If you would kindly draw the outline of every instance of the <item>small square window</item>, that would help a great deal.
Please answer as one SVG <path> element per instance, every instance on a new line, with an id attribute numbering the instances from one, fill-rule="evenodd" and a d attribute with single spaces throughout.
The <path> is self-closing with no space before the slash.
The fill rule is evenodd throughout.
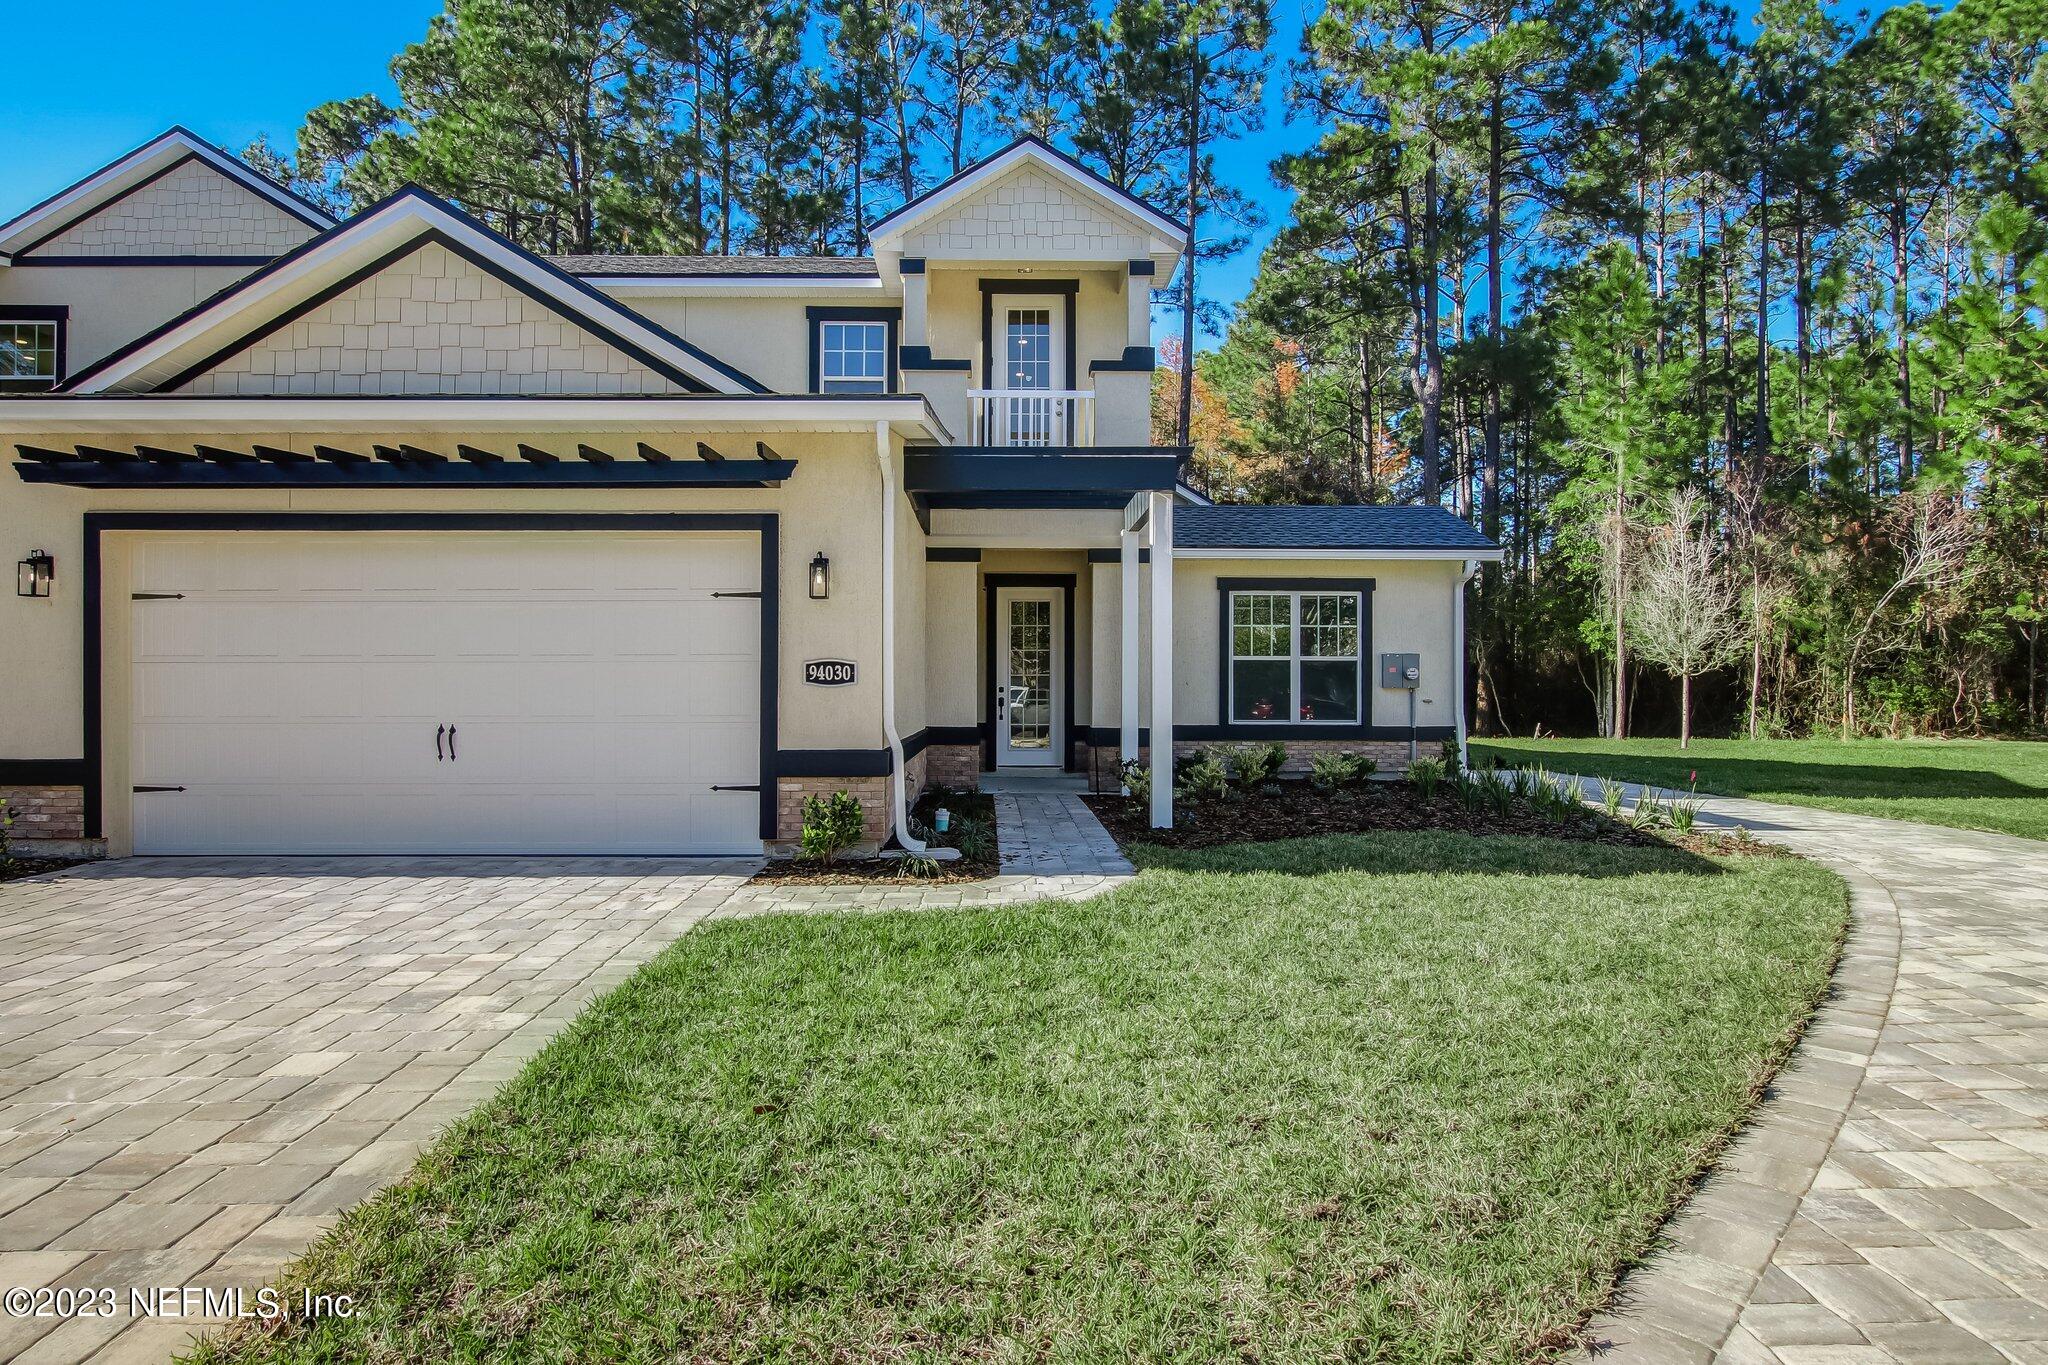
<path id="1" fill-rule="evenodd" d="M 15 319 L 0 315 L 0 392 L 46 389 L 54 385 L 58 377 L 59 356 L 58 325 L 55 321 Z"/>
<path id="2" fill-rule="evenodd" d="M 855 393 L 882 394 L 888 391 L 889 369 L 888 345 L 889 325 L 883 321 L 824 321 L 819 324 L 819 391 L 823 393 Z"/>

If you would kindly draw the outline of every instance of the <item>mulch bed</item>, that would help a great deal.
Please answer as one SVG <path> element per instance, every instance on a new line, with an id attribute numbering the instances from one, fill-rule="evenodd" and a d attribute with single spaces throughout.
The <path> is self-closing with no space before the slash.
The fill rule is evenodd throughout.
<path id="1" fill-rule="evenodd" d="M 1304 781 L 1284 781 L 1226 799 L 1175 800 L 1175 825 L 1169 830 L 1152 830 L 1144 804 L 1121 795 L 1088 795 L 1083 798 L 1120 845 L 1147 844 L 1185 849 L 1363 832 L 1443 830 L 1468 834 L 1534 837 L 1632 847 L 1674 846 L 1693 852 L 1786 854 L 1776 846 L 1699 831 L 1681 835 L 1671 830 L 1645 831 L 1616 820 L 1592 806 L 1562 821 L 1551 818 L 1517 797 L 1510 813 L 1469 809 L 1445 786 L 1428 802 L 1406 781 L 1320 791 Z"/>
<path id="2" fill-rule="evenodd" d="M 37 858 L 16 856 L 0 863 L 0 882 L 16 880 L 64 869 L 89 860 L 69 858 Z"/>
<path id="3" fill-rule="evenodd" d="M 937 876 L 915 877 L 904 875 L 901 859 L 879 858 L 842 859 L 826 864 L 799 858 L 773 860 L 751 879 L 755 882 L 831 885 L 870 885 L 877 884 L 932 885 L 982 881 L 998 875 L 1000 868 L 995 839 L 989 841 L 990 856 L 980 860 L 961 859 L 939 863 Z M 993 798 L 985 794 L 934 790 L 924 794 L 912 810 L 914 818 L 929 828 L 939 807 L 948 808 L 956 833 L 962 820 L 983 820 L 993 829 L 995 820 Z M 951 847 L 951 835 L 938 835 L 933 843 Z"/>

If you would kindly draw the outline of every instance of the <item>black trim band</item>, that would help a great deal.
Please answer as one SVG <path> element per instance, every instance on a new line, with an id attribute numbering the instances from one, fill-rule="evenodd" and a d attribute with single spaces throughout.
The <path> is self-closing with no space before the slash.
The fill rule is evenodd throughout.
<path id="1" fill-rule="evenodd" d="M 930 346 L 900 346 L 897 353 L 899 370 L 908 371 L 953 372 L 969 373 L 972 367 L 971 361 L 966 359 L 933 358 Z"/>
<path id="2" fill-rule="evenodd" d="M 1095 360 L 1090 363 L 1090 373 L 1117 372 L 1150 372 L 1156 368 L 1156 354 L 1154 348 L 1147 346 L 1126 346 L 1120 358 L 1115 360 Z"/>
<path id="3" fill-rule="evenodd" d="M 86 776 L 86 763 L 81 759 L 20 760 L 0 759 L 0 786 L 84 786 Z"/>
<path id="4" fill-rule="evenodd" d="M 1121 551 L 1117 549 L 1108 549 L 1094 548 L 1087 551 L 1088 561 L 1092 564 L 1113 564 L 1121 562 Z M 1138 554 L 1140 563 L 1149 563 L 1151 559 L 1151 551 L 1149 547 L 1140 547 Z"/>
<path id="5" fill-rule="evenodd" d="M 925 553 L 926 562 L 977 563 L 982 560 L 983 552 L 980 548 L 968 547 L 935 547 L 927 546 Z"/>

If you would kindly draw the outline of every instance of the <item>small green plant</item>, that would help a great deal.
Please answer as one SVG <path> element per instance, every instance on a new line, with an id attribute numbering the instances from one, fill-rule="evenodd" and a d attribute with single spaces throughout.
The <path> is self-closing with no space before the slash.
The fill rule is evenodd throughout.
<path id="1" fill-rule="evenodd" d="M 803 804 L 800 843 L 804 857 L 829 864 L 862 839 L 864 818 L 859 801 L 852 793 L 841 790 L 827 796 L 817 795 L 806 797 Z"/>
<path id="2" fill-rule="evenodd" d="M 1704 801 L 1695 793 L 1689 793 L 1685 797 L 1673 799 L 1669 805 L 1669 818 L 1672 829 L 1681 835 L 1693 832 L 1697 818 L 1704 806 Z"/>
<path id="3" fill-rule="evenodd" d="M 1211 800 L 1225 798 L 1230 792 L 1228 771 L 1220 760 L 1204 751 L 1198 751 L 1177 766 L 1177 795 L 1189 800 Z"/>
<path id="4" fill-rule="evenodd" d="M 1440 760 L 1443 764 L 1447 774 L 1457 774 L 1465 771 L 1464 752 L 1455 736 L 1446 736 L 1440 742 Z"/>
<path id="5" fill-rule="evenodd" d="M 908 855 L 897 860 L 895 871 L 897 877 L 908 880 L 913 879 L 930 880 L 940 876 L 941 866 L 937 859 L 924 855 Z"/>
<path id="6" fill-rule="evenodd" d="M 1242 744 L 1230 746 L 1221 751 L 1220 759 L 1230 778 L 1245 792 L 1256 790 L 1277 776 L 1287 757 L 1284 743 L 1275 741 L 1263 744 Z"/>
<path id="7" fill-rule="evenodd" d="M 955 848 L 959 851 L 963 860 L 978 863 L 986 863 L 995 860 L 997 846 L 994 829 L 991 822 L 977 818 L 962 817 L 955 819 L 949 835 Z"/>
<path id="8" fill-rule="evenodd" d="M 1627 818 L 1628 825 L 1639 830 L 1649 830 L 1657 828 L 1667 822 L 1669 818 L 1662 799 L 1646 786 L 1640 792 L 1633 808 Z"/>
<path id="9" fill-rule="evenodd" d="M 1433 801 L 1439 787 L 1447 776 L 1446 767 L 1440 759 L 1417 758 L 1410 763 L 1407 770 L 1407 778 L 1424 801 Z"/>
<path id="10" fill-rule="evenodd" d="M 1562 823 L 1570 819 L 1580 808 L 1577 784 L 1571 779 L 1544 772 L 1534 802 L 1538 811 L 1554 822 Z"/>
<path id="11" fill-rule="evenodd" d="M 1347 750 L 1314 754 L 1311 758 L 1309 779 L 1312 786 L 1324 791 L 1361 784 L 1369 780 L 1377 771 L 1376 761 L 1368 756 L 1357 754 Z"/>
<path id="12" fill-rule="evenodd" d="M 1598 785 L 1600 803 L 1606 815 L 1619 820 L 1626 797 L 1626 790 L 1622 783 L 1610 777 L 1602 776 Z"/>
<path id="13" fill-rule="evenodd" d="M 1483 796 L 1496 814 L 1503 817 L 1512 814 L 1518 789 L 1516 778 L 1512 770 L 1495 768 L 1482 775 L 1480 779 Z"/>
<path id="14" fill-rule="evenodd" d="M 1487 786 L 1483 775 L 1467 771 L 1454 773 L 1449 778 L 1453 793 L 1468 812 L 1479 814 L 1488 804 Z"/>
<path id="15" fill-rule="evenodd" d="M 1122 761 L 1119 772 L 1120 782 L 1132 798 L 1141 803 L 1149 803 L 1152 789 L 1152 773 L 1150 767 L 1135 759 Z"/>

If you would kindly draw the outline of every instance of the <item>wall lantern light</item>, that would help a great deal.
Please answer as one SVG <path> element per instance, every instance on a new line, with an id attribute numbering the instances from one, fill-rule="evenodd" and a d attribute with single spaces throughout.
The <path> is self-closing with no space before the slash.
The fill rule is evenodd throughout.
<path id="1" fill-rule="evenodd" d="M 35 550 L 29 556 L 18 563 L 18 580 L 17 591 L 19 596 L 43 598 L 51 595 L 54 573 L 54 560 L 45 550 Z"/>
<path id="2" fill-rule="evenodd" d="M 829 559 L 820 551 L 810 562 L 808 580 L 808 596 L 815 600 L 825 600 L 829 595 Z"/>

